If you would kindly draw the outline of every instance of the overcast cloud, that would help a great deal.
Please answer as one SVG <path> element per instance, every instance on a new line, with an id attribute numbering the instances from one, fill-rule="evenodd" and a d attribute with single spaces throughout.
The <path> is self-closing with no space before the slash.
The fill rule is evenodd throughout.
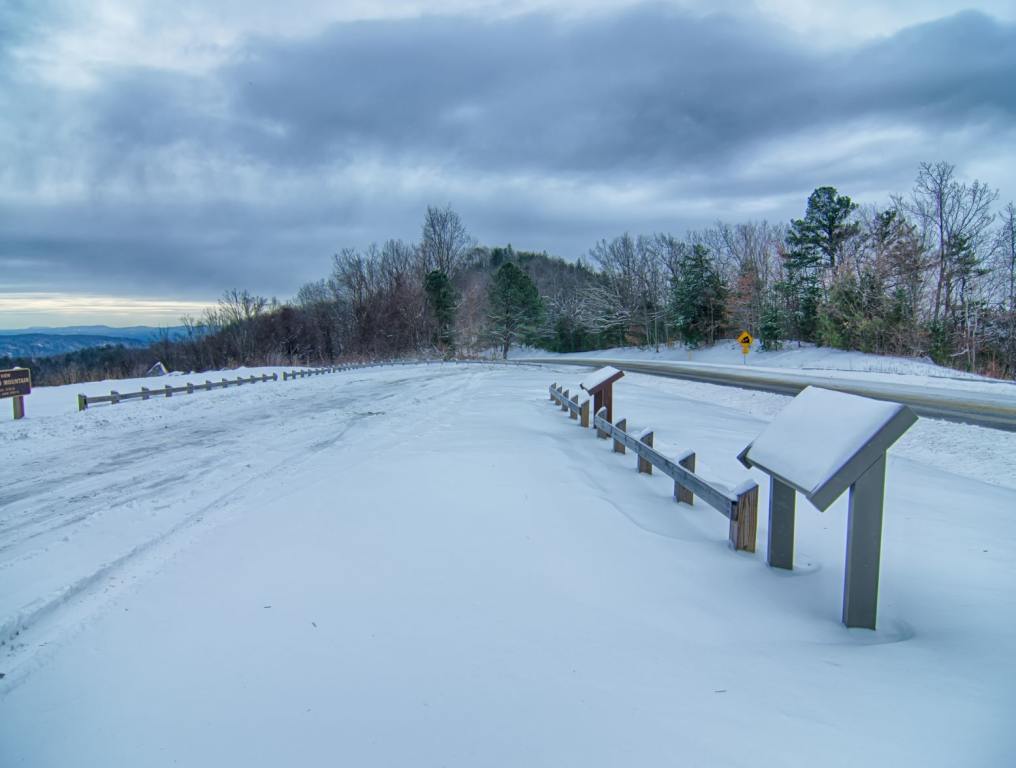
<path id="1" fill-rule="evenodd" d="M 4 296 L 53 292 L 206 302 L 232 286 L 287 298 L 304 281 L 323 276 L 335 251 L 393 237 L 416 239 L 426 204 L 452 204 L 479 241 L 549 251 L 571 259 L 583 254 L 597 239 L 625 231 L 683 231 L 715 220 L 784 219 L 801 213 L 810 190 L 829 183 L 862 202 L 878 203 L 909 188 L 920 161 L 950 160 L 962 175 L 999 187 L 1004 201 L 1016 197 L 1016 24 L 1006 3 L 967 10 L 946 3 L 898 4 L 893 16 L 868 3 L 793 14 L 794 3 L 762 2 L 753 10 L 706 14 L 698 4 L 554 4 L 462 3 L 433 16 L 412 3 L 344 5 L 342 17 L 316 3 L 281 18 L 275 4 L 225 3 L 217 16 L 184 2 L 171 17 L 164 7 L 100 2 L 86 19 L 65 5 L 13 2 L 0 16 L 0 326 L 28 319 L 23 300 L 4 309 Z"/>

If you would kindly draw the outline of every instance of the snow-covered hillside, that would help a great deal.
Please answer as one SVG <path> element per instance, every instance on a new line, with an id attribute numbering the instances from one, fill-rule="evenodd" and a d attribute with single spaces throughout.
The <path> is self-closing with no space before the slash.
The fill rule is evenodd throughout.
<path id="1" fill-rule="evenodd" d="M 143 381 L 38 389 L 28 399 L 29 419 L 0 424 L 0 766 L 276 765 L 922 765 L 1002 765 L 1012 753 L 1016 630 L 1016 434 L 922 419 L 890 453 L 878 632 L 845 629 L 839 622 L 846 515 L 845 498 L 821 515 L 799 498 L 796 571 L 779 573 L 764 566 L 766 484 L 737 463 L 735 456 L 790 399 L 784 396 L 629 374 L 616 386 L 615 409 L 635 430 L 650 424 L 663 451 L 694 447 L 701 473 L 733 483 L 752 475 L 761 483 L 759 553 L 734 553 L 726 547 L 726 520 L 705 505 L 677 506 L 668 479 L 637 475 L 632 456 L 620 457 L 549 404 L 546 387 L 554 380 L 574 386 L 583 369 L 449 364 L 378 368 L 76 411 L 74 394 L 136 389 Z"/>

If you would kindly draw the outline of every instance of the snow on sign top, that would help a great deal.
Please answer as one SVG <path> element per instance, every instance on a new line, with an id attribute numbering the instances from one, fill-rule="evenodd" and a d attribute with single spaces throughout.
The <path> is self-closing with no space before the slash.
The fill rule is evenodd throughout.
<path id="1" fill-rule="evenodd" d="M 826 508 L 846 487 L 825 488 L 833 478 L 872 441 L 876 441 L 876 447 L 884 451 L 917 420 L 904 405 L 808 386 L 781 412 L 746 450 L 743 455 L 747 462 L 777 475 L 804 493 L 821 509 Z M 857 476 L 840 478 L 848 486 Z M 854 467 L 858 476 L 869 466 Z"/>
<path id="2" fill-rule="evenodd" d="M 606 366 L 595 371 L 586 378 L 581 381 L 580 386 L 588 392 L 602 385 L 612 379 L 619 378 L 624 374 L 619 370 L 610 366 Z"/>

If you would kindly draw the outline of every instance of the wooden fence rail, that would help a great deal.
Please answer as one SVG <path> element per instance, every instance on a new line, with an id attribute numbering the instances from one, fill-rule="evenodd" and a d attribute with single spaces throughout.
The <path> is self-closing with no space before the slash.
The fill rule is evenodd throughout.
<path id="1" fill-rule="evenodd" d="M 156 388 L 142 387 L 140 391 L 121 393 L 114 390 L 108 395 L 93 396 L 81 394 L 77 394 L 78 410 L 83 411 L 92 405 L 103 403 L 118 404 L 124 401 L 135 399 L 147 400 L 154 396 L 170 397 L 181 393 L 192 394 L 196 391 L 203 391 L 268 381 L 278 381 L 278 374 L 242 377 L 234 379 L 223 378 L 218 382 L 207 380 L 203 383 L 190 383 L 175 387 L 168 385 Z M 407 366 L 434 363 L 471 363 L 491 365 L 525 365 L 511 361 L 421 359 L 417 360 L 403 360 L 377 361 L 365 363 L 350 363 L 322 368 L 282 371 L 282 381 L 292 380 L 331 373 L 364 368 L 402 365 Z"/>
<path id="2" fill-rule="evenodd" d="M 274 373 L 231 379 L 223 378 L 218 382 L 207 380 L 203 383 L 190 382 L 175 387 L 168 384 L 162 387 L 154 388 L 142 387 L 139 391 L 122 393 L 114 390 L 108 395 L 97 396 L 77 394 L 78 410 L 83 411 L 93 404 L 108 403 L 115 405 L 128 400 L 135 399 L 147 400 L 154 396 L 170 397 L 175 394 L 192 394 L 197 391 L 203 391 L 279 380 L 279 375 Z M 360 365 L 349 365 L 324 368 L 284 371 L 282 375 L 283 381 L 335 372 L 354 368 L 365 367 Z"/>
<path id="3" fill-rule="evenodd" d="M 735 549 L 754 552 L 756 547 L 758 484 L 750 479 L 731 489 L 710 481 L 695 473 L 695 453 L 690 450 L 683 451 L 674 459 L 670 459 L 653 447 L 654 431 L 646 429 L 636 436 L 628 432 L 626 419 L 620 419 L 615 423 L 607 421 L 605 406 L 594 415 L 592 424 L 598 437 L 613 440 L 613 451 L 624 454 L 628 448 L 637 456 L 639 473 L 651 474 L 654 466 L 674 481 L 674 496 L 677 501 L 692 504 L 695 496 L 724 515 L 729 520 L 729 541 Z M 589 427 L 589 411 L 590 403 L 588 395 L 573 395 L 555 383 L 550 388 L 550 400 L 555 402 L 573 418 L 578 418 L 583 427 Z"/>

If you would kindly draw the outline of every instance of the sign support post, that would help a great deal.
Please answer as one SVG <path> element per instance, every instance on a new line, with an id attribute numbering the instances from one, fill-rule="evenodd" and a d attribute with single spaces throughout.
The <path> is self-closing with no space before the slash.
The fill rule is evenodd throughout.
<path id="1" fill-rule="evenodd" d="M 771 475 L 769 502 L 769 525 L 767 537 L 767 564 L 771 567 L 792 570 L 794 550 L 796 505 L 796 490 L 778 478 Z"/>
<path id="2" fill-rule="evenodd" d="M 883 505 L 886 458 L 884 453 L 850 486 L 848 516 L 846 555 L 842 620 L 846 626 L 874 629 L 876 625 L 877 604 L 883 519 Z"/>

